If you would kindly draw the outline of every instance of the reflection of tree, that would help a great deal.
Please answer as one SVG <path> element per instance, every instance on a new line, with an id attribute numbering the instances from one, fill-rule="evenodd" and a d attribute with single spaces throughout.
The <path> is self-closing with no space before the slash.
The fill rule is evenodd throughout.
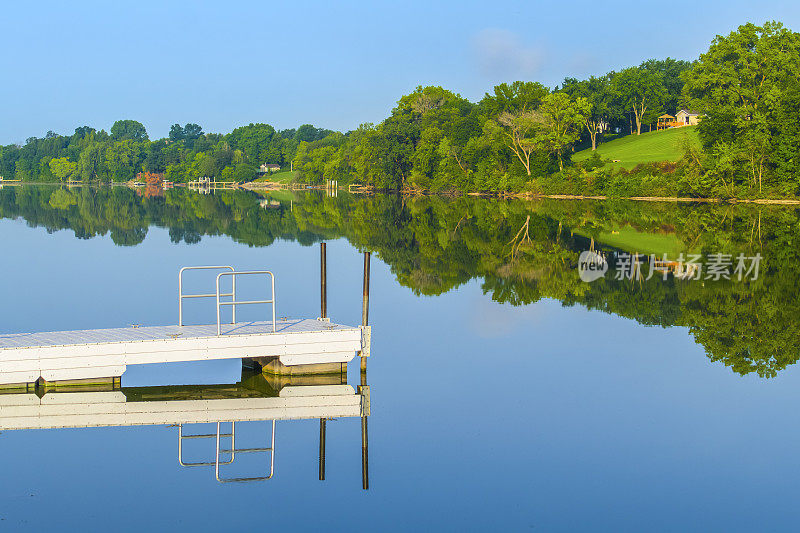
<path id="1" fill-rule="evenodd" d="M 401 283 L 416 294 L 439 295 L 478 277 L 482 279 L 482 290 L 496 301 L 522 306 L 548 298 L 629 318 L 649 326 L 686 326 L 711 359 L 727 365 L 740 374 L 754 372 L 763 377 L 772 376 L 798 359 L 795 329 L 800 306 L 793 297 L 800 272 L 800 251 L 797 246 L 799 225 L 798 213 L 781 208 L 730 206 L 648 204 L 618 201 L 598 202 L 532 202 L 462 198 L 378 196 L 365 198 L 342 194 L 334 199 L 320 194 L 300 194 L 295 203 L 263 208 L 259 196 L 247 191 L 227 191 L 204 196 L 184 189 L 168 190 L 164 197 L 144 198 L 125 188 L 10 187 L 0 190 L 0 217 L 23 217 L 30 225 L 47 227 L 48 231 L 71 229 L 79 239 L 109 234 L 118 245 L 134 245 L 143 241 L 150 226 L 168 228 L 172 242 L 198 243 L 204 235 L 226 235 L 248 246 L 267 246 L 278 240 L 294 240 L 304 245 L 345 236 L 355 247 L 377 253 Z M 763 268 L 758 281 L 695 282 L 654 279 L 632 283 L 609 275 L 588 285 L 578 280 L 577 257 L 593 241 L 603 247 L 602 236 L 624 225 L 644 235 L 668 234 L 687 251 L 761 254 Z M 528 238 L 518 238 L 522 227 Z M 516 252 L 508 254 L 512 241 Z"/>

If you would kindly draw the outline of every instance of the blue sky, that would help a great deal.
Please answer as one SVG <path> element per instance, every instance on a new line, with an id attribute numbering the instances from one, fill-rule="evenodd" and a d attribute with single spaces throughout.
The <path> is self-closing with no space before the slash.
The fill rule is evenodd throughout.
<path id="1" fill-rule="evenodd" d="M 115 119 L 130 118 L 144 122 L 152 139 L 165 136 L 171 123 L 197 122 L 208 132 L 225 132 L 249 122 L 267 122 L 281 129 L 305 123 L 346 131 L 364 122 L 380 122 L 400 97 L 419 85 L 441 85 L 475 101 L 495 84 L 516 79 L 536 80 L 552 87 L 568 75 L 581 77 L 638 63 L 652 57 L 697 58 L 715 35 L 727 33 L 745 21 L 781 20 L 792 29 L 800 30 L 800 4 L 784 1 L 680 1 L 652 3 L 639 1 L 507 2 L 429 1 L 419 2 L 137 2 L 132 6 L 111 2 L 19 2 L 3 7 L 5 23 L 0 38 L 3 51 L 3 81 L 0 85 L 0 143 L 22 142 L 29 136 L 42 136 L 48 129 L 65 134 L 84 124 L 108 130 Z M 660 27 L 666 36 L 655 35 Z"/>

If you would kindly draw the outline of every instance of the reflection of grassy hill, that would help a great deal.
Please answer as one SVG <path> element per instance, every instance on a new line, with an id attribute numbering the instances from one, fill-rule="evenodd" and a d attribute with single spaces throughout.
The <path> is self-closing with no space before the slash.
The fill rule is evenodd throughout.
<path id="1" fill-rule="evenodd" d="M 638 231 L 628 225 L 601 232 L 595 239 L 597 243 L 612 247 L 632 253 L 636 252 L 644 254 L 660 254 L 667 253 L 669 257 L 675 257 L 681 252 L 687 252 L 687 247 L 675 233 L 647 233 Z M 575 233 L 588 237 L 588 233 L 576 229 Z"/>
<path id="2" fill-rule="evenodd" d="M 271 198 L 283 202 L 288 202 L 291 200 L 296 200 L 295 194 L 289 190 L 281 189 L 283 190 L 278 190 L 270 191 L 265 195 Z"/>
<path id="3" fill-rule="evenodd" d="M 687 135 L 691 143 L 700 146 L 696 127 L 692 126 L 681 127 L 654 132 L 644 133 L 640 136 L 630 135 L 600 144 L 596 151 L 603 159 L 620 160 L 614 165 L 630 169 L 641 163 L 669 161 L 677 161 L 683 157 L 682 145 Z M 591 157 L 592 153 L 590 148 L 575 153 L 572 159 L 577 162 Z"/>

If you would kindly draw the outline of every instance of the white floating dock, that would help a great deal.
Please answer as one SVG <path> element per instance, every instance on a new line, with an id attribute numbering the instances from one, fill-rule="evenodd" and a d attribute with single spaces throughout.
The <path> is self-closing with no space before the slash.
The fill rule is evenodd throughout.
<path id="1" fill-rule="evenodd" d="M 0 385 L 36 382 L 40 378 L 50 381 L 103 378 L 121 376 L 127 365 L 241 358 L 276 357 L 285 366 L 332 363 L 347 363 L 357 355 L 369 355 L 370 334 L 367 326 L 351 327 L 313 319 L 275 321 L 274 333 L 272 322 L 246 322 L 222 325 L 222 334 L 218 335 L 216 323 L 211 325 L 137 327 L 38 333 L 0 334 Z"/>

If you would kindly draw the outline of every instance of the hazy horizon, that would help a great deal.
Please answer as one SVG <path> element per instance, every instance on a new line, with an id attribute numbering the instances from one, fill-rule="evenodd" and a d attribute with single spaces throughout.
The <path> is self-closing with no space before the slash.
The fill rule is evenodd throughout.
<path id="1" fill-rule="evenodd" d="M 562 6 L 537 6 L 519 2 L 486 8 L 475 2 L 412 3 L 367 6 L 314 4 L 266 7 L 254 2 L 217 4 L 141 2 L 134 7 L 90 3 L 79 6 L 45 2 L 34 7 L 19 4 L 6 7 L 8 27 L 0 39 L 7 51 L 6 80 L 0 91 L 7 103 L 0 113 L 0 144 L 23 143 L 28 136 L 43 137 L 48 130 L 67 135 L 83 124 L 107 131 L 116 119 L 134 119 L 143 123 L 152 139 L 165 137 L 172 123 L 198 122 L 206 132 L 227 133 L 239 125 L 265 121 L 280 130 L 306 123 L 343 132 L 366 122 L 381 122 L 399 98 L 419 85 L 441 85 L 475 102 L 496 84 L 518 79 L 539 81 L 552 88 L 567 76 L 584 77 L 640 63 L 649 58 L 697 59 L 717 34 L 727 34 L 743 23 L 777 19 L 791 29 L 800 30 L 800 7 L 767 0 L 756 5 L 741 1 L 692 3 L 680 0 L 665 14 L 663 8 L 626 1 L 603 5 L 581 1 L 566 9 Z"/>

